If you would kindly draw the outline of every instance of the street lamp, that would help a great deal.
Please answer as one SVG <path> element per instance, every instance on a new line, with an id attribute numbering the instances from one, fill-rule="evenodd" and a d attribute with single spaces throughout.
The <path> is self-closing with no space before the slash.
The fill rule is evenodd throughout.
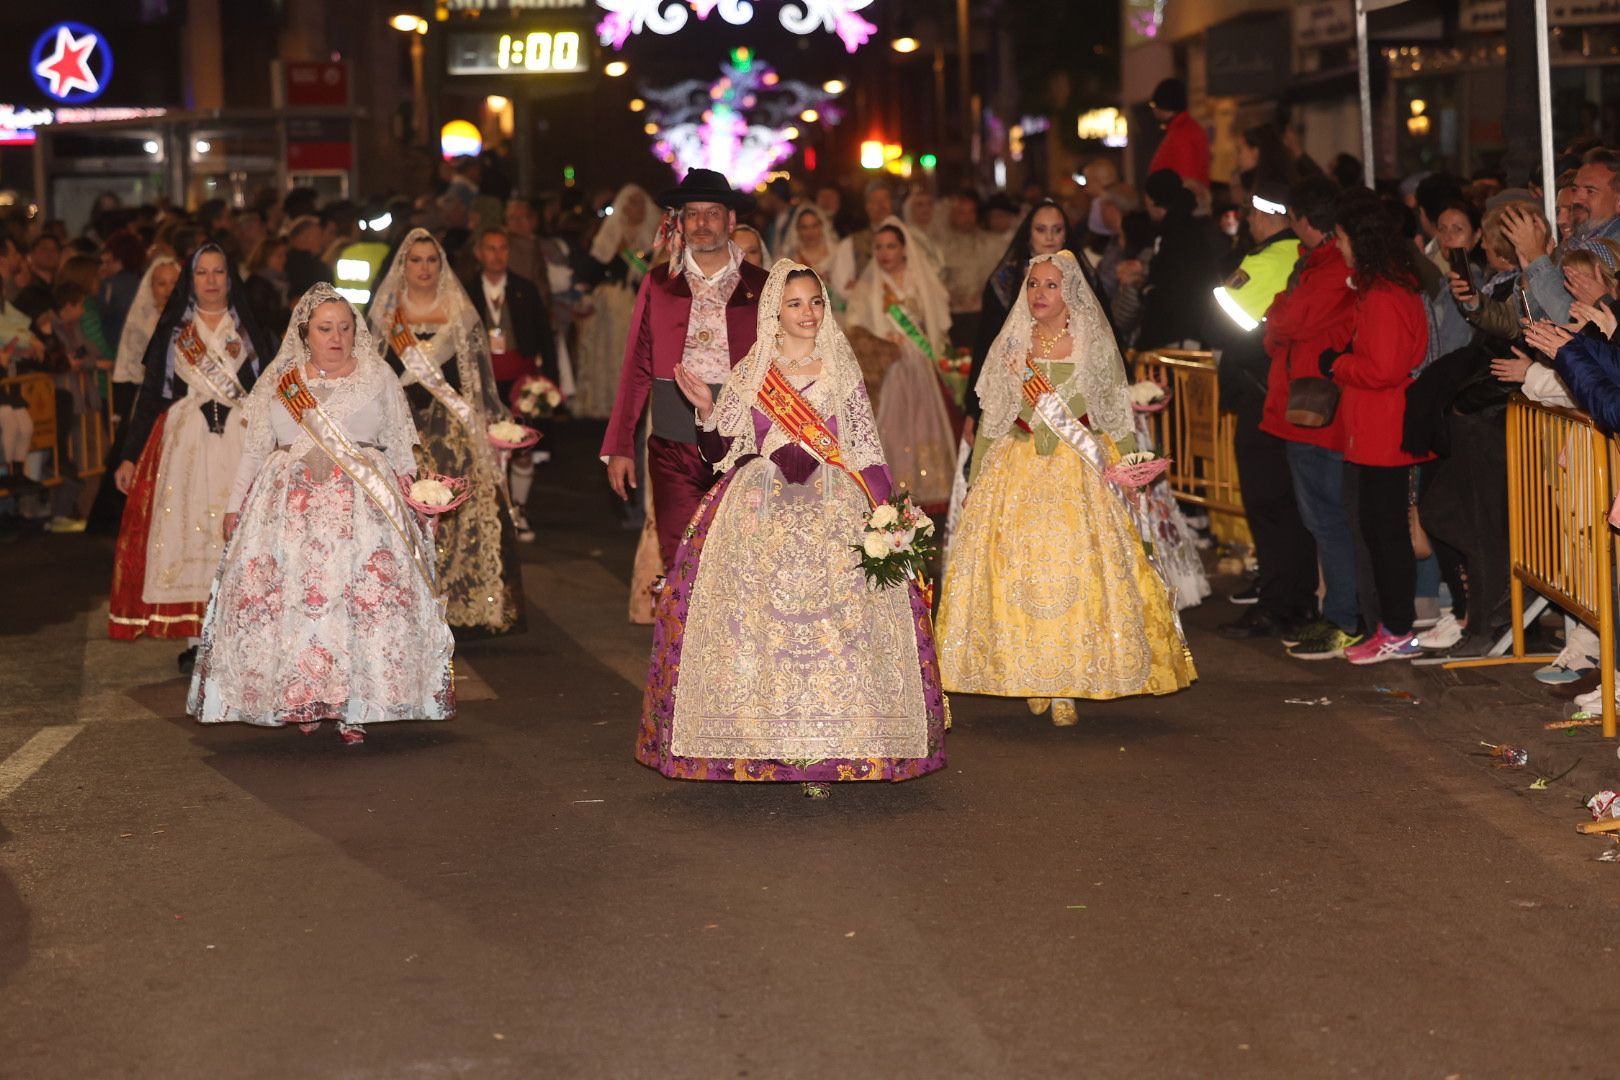
<path id="1" fill-rule="evenodd" d="M 920 48 L 920 42 L 915 37 L 901 37 L 891 41 L 891 47 L 896 53 L 907 54 L 915 52 Z"/>
<path id="2" fill-rule="evenodd" d="M 425 33 L 427 28 L 425 20 L 414 14 L 399 14 L 390 18 L 389 25 L 396 30 L 406 33 Z"/>
<path id="3" fill-rule="evenodd" d="M 831 79 L 823 84 L 823 90 L 830 95 L 838 95 L 843 93 L 847 89 L 847 85 L 843 80 L 837 79 Z"/>
<path id="4" fill-rule="evenodd" d="M 627 73 L 629 69 L 628 64 L 621 60 L 616 60 L 606 64 L 603 68 L 603 74 L 608 77 L 613 78 L 621 77 Z"/>

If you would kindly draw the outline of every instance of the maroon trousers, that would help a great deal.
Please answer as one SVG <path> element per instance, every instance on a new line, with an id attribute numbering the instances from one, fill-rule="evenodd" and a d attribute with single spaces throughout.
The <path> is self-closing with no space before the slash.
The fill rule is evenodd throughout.
<path id="1" fill-rule="evenodd" d="M 647 468 L 661 558 L 665 571 L 671 566 L 683 536 L 703 497 L 718 477 L 711 464 L 704 459 L 697 445 L 677 442 L 654 435 L 647 441 Z"/>

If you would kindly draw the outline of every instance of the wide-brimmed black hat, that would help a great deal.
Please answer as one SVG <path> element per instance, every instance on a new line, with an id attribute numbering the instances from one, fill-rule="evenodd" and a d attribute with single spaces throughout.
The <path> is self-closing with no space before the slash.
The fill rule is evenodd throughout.
<path id="1" fill-rule="evenodd" d="M 712 202 L 721 204 L 740 213 L 747 213 L 755 207 L 755 200 L 752 195 L 734 190 L 724 176 L 717 171 L 706 169 L 691 169 L 676 187 L 664 190 L 658 197 L 657 202 L 665 208 L 677 208 L 693 202 Z"/>

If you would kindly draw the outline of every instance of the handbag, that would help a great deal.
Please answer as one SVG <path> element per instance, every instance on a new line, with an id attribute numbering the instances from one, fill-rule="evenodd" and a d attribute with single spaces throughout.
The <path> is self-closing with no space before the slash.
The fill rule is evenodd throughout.
<path id="1" fill-rule="evenodd" d="M 1333 421 L 1340 395 L 1340 386 L 1330 378 L 1307 376 L 1292 379 L 1289 383 L 1286 416 L 1287 421 L 1300 427 L 1313 428 L 1325 427 Z"/>

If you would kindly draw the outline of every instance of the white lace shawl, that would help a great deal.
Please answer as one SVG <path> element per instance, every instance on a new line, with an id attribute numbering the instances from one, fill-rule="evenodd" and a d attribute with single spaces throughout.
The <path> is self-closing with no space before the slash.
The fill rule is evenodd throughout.
<path id="1" fill-rule="evenodd" d="M 1055 389 L 1066 403 L 1078 392 L 1083 395 L 1091 426 L 1120 442 L 1135 431 L 1123 363 L 1107 320 L 1072 252 L 1065 251 L 1034 257 L 1028 267 L 1050 261 L 1062 274 L 1062 295 L 1069 314 L 1069 330 L 1073 344 L 1070 356 L 1054 363 L 1073 363 L 1072 375 Z M 1028 268 L 1019 295 L 992 346 L 975 387 L 981 404 L 980 434 L 995 439 L 1010 430 L 1021 409 L 1026 358 L 1032 354 L 1034 319 L 1028 307 Z"/>
<path id="2" fill-rule="evenodd" d="M 369 329 L 357 310 L 329 284 L 319 282 L 300 299 L 293 309 L 289 326 L 274 360 L 251 390 L 245 409 L 247 428 L 243 450 L 244 471 L 255 472 L 276 443 L 271 421 L 275 410 L 284 408 L 279 401 L 277 383 L 287 371 L 306 365 L 310 354 L 302 332 L 318 305 L 335 302 L 348 305 L 356 324 L 353 355 L 358 363 L 354 372 L 341 379 L 312 381 L 323 411 L 339 428 L 346 428 L 346 420 L 373 400 L 379 400 L 383 419 L 377 441 L 395 474 L 414 474 L 417 468 L 412 448 L 420 441 L 399 380 L 377 351 Z M 296 458 L 316 448 L 308 432 L 301 429 L 288 448 Z M 250 477 L 239 477 L 237 488 L 244 493 Z"/>
<path id="3" fill-rule="evenodd" d="M 887 316 L 886 293 L 900 300 L 939 356 L 946 351 L 951 323 L 949 295 L 942 281 L 939 269 L 926 247 L 905 223 L 891 215 L 873 230 L 874 240 L 879 229 L 890 227 L 898 229 L 906 239 L 906 284 L 903 290 L 880 267 L 875 256 L 869 260 L 848 296 L 849 326 L 863 328 L 880 338 L 896 330 Z"/>
<path id="4" fill-rule="evenodd" d="M 177 260 L 167 255 L 159 255 L 151 261 L 141 279 L 121 332 L 114 365 L 113 381 L 139 384 L 142 380 L 145 354 L 162 312 L 163 305 L 158 304 L 153 293 L 152 284 L 155 271 L 162 266 L 178 266 Z"/>
<path id="5" fill-rule="evenodd" d="M 651 195 L 639 185 L 627 182 L 616 194 L 612 204 L 612 212 L 601 224 L 592 242 L 590 252 L 592 258 L 601 263 L 609 263 L 627 248 L 636 251 L 650 251 L 660 223 L 660 213 Z M 644 214 L 640 225 L 631 225 L 625 212 L 625 207 L 631 197 L 638 194 L 644 199 Z"/>
<path id="6" fill-rule="evenodd" d="M 461 283 L 451 271 L 448 256 L 436 238 L 425 229 L 416 228 L 409 233 L 401 244 L 368 309 L 369 335 L 379 356 L 385 356 L 394 314 L 404 299 L 406 288 L 404 278 L 406 260 L 411 247 L 420 242 L 431 242 L 439 250 L 440 262 L 436 306 L 448 319 L 440 334 L 448 334 L 455 351 L 461 394 L 474 408 L 485 426 L 507 418 L 510 411 L 500 397 L 493 372 L 488 342 L 481 319 Z M 417 381 L 408 371 L 398 377 L 405 386 Z"/>
<path id="7" fill-rule="evenodd" d="M 767 457 L 794 440 L 779 425 L 772 423 L 762 446 L 757 445 L 753 412 L 759 391 L 777 355 L 782 301 L 789 273 L 813 269 L 783 258 L 773 266 L 759 303 L 756 341 L 725 384 L 713 414 L 714 430 L 733 439 L 726 457 L 715 466 L 717 472 L 729 471 L 741 457 L 757 453 Z M 817 335 L 814 355 L 822 361 L 822 372 L 802 396 L 825 419 L 837 419 L 836 433 L 844 464 L 853 471 L 886 463 L 861 371 L 850 344 L 833 319 L 825 283 L 816 277 L 827 307 Z"/>
<path id="8" fill-rule="evenodd" d="M 780 253 L 782 257 L 792 259 L 804 265 L 810 265 L 805 258 L 799 244 L 797 226 L 799 219 L 806 214 L 811 214 L 819 218 L 822 224 L 826 251 L 825 263 L 829 266 L 836 254 L 840 239 L 831 217 L 817 205 L 813 203 L 804 203 L 795 207 L 784 236 L 781 241 L 783 249 Z"/>

